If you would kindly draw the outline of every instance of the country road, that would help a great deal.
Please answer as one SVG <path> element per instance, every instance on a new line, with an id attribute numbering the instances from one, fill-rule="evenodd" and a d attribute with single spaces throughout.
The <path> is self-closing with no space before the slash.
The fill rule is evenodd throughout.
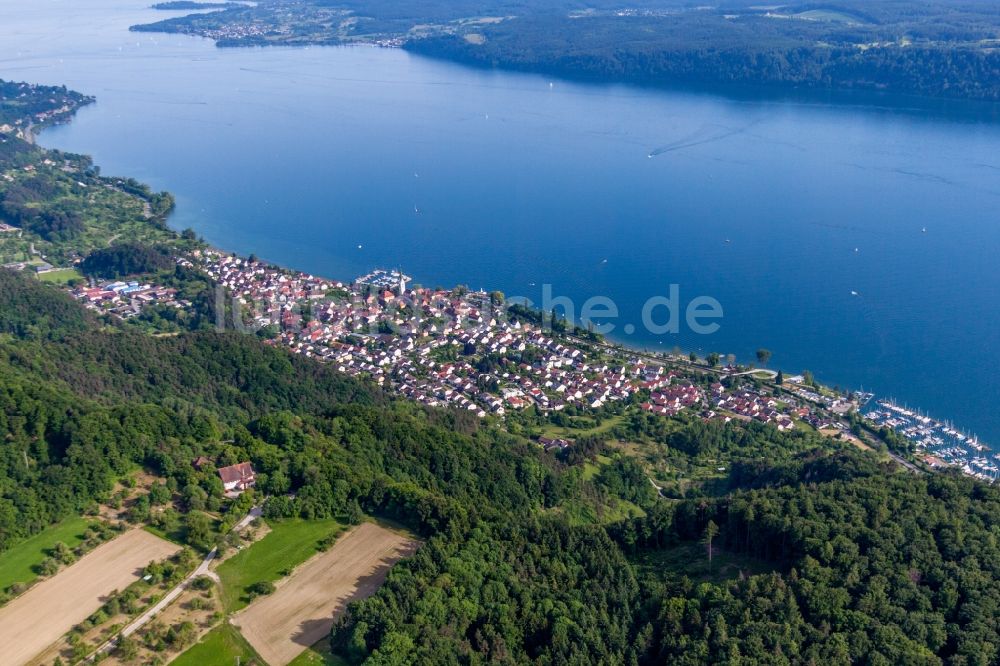
<path id="1" fill-rule="evenodd" d="M 159 601 L 130 623 L 118 634 L 97 648 L 87 661 L 93 661 L 99 655 L 109 652 L 116 646 L 121 638 L 130 636 L 144 626 L 173 602 L 190 584 L 193 580 L 201 576 L 208 576 L 218 582 L 219 577 L 208 568 L 217 555 L 217 548 L 213 548 L 192 573 L 172 589 Z M 262 515 L 262 506 L 257 506 L 252 508 L 248 514 L 233 527 L 231 531 L 241 531 L 255 519 Z"/>

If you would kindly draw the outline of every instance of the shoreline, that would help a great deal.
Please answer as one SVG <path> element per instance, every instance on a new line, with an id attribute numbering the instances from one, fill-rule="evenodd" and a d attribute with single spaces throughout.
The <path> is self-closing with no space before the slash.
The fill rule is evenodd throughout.
<path id="1" fill-rule="evenodd" d="M 553 51 L 548 59 L 518 59 L 514 50 L 519 47 L 542 52 L 553 45 L 541 37 L 520 44 L 516 31 L 491 34 L 488 28 L 518 20 L 529 29 L 537 29 L 540 16 L 529 12 L 516 16 L 496 16 L 462 25 L 462 17 L 359 35 L 327 26 L 318 29 L 316 22 L 288 23 L 266 13 L 235 17 L 226 14 L 234 9 L 256 9 L 254 5 L 239 2 L 188 9 L 189 14 L 130 25 L 128 31 L 196 36 L 212 40 L 217 48 L 354 46 L 359 45 L 401 49 L 410 54 L 478 70 L 529 74 L 578 83 L 712 93 L 738 99 L 747 95 L 777 97 L 856 97 L 857 105 L 906 109 L 913 104 L 935 112 L 954 113 L 954 109 L 942 108 L 959 103 L 982 104 L 982 112 L 994 121 L 1000 120 L 1000 91 L 982 89 L 991 83 L 988 65 L 983 65 L 980 85 L 958 94 L 954 85 L 929 86 L 926 82 L 896 78 L 872 64 L 874 74 L 838 77 L 836 68 L 820 77 L 808 68 L 797 76 L 786 76 L 762 69 L 742 79 L 716 75 L 727 60 L 713 60 L 704 54 L 705 47 L 695 48 L 689 45 L 671 51 L 668 28 L 661 35 L 649 30 L 658 54 L 697 59 L 689 69 L 672 70 L 641 62 L 645 51 L 624 51 L 633 68 L 602 60 L 602 44 L 582 44 L 579 52 Z M 939 51 L 951 55 L 969 46 L 958 39 L 951 41 L 878 45 L 896 67 L 914 67 L 909 58 L 913 50 L 936 57 Z M 832 59 L 849 57 L 857 48 L 867 52 L 873 45 L 850 42 L 826 43 L 819 50 Z M 790 34 L 791 43 L 782 43 L 783 54 L 807 52 L 818 48 L 816 38 Z M 713 24 L 709 52 L 723 48 L 723 34 L 712 33 L 720 27 Z M 289 41 L 287 35 L 297 28 L 313 30 L 302 41 Z M 218 15 L 221 21 L 206 26 L 186 20 Z M 365 14 L 355 7 L 342 15 L 356 18 Z M 758 53 L 746 45 L 741 54 L 748 58 Z M 627 40 L 635 36 L 627 30 L 614 36 Z M 826 61 L 822 57 L 813 64 L 821 70 Z M 580 16 L 568 16 L 571 22 L 587 20 Z M 579 61 L 572 65 L 559 64 L 576 57 Z M 609 17 L 594 15 L 591 20 L 603 21 Z M 596 24 L 606 29 L 609 23 Z"/>
<path id="2" fill-rule="evenodd" d="M 621 354 L 642 356 L 659 363 L 684 367 L 702 372 L 716 372 L 717 369 L 697 363 L 691 363 L 684 357 L 693 350 L 681 349 L 681 355 L 640 343 L 632 343 L 614 337 L 604 339 L 603 344 L 609 349 Z M 331 281 L 346 284 L 353 284 L 354 278 L 348 279 L 328 276 L 324 274 L 304 272 L 296 267 L 262 257 L 258 257 L 258 261 L 291 274 L 311 275 Z M 736 371 L 727 374 L 720 365 L 717 373 L 722 376 L 752 375 L 759 372 L 773 375 L 776 371 L 765 368 L 755 368 L 754 363 L 745 363 L 737 356 L 735 362 Z M 216 244 L 205 243 L 204 248 L 224 255 L 247 259 L 250 255 L 244 255 Z M 878 391 L 871 394 L 870 403 L 889 400 L 884 393 Z M 179 238 L 180 230 L 170 225 L 170 219 L 176 211 L 171 211 L 165 221 L 169 230 Z M 844 395 L 860 394 L 859 390 L 847 388 L 842 384 L 837 384 L 842 387 Z M 824 390 L 832 392 L 832 384 L 828 381 L 818 383 Z M 989 443 L 983 445 L 991 454 L 996 451 Z M 584 344 L 594 344 L 594 341 L 574 338 Z M 36 128 L 36 134 L 41 134 L 48 126 Z M 453 290 L 464 285 L 452 285 Z M 384 270 L 372 266 L 373 271 Z M 942 424 L 948 421 L 935 419 Z M 579 322 L 572 322 L 576 326 L 580 326 Z M 699 355 L 699 359 L 703 361 L 703 355 Z M 567 334 L 571 339 L 576 336 Z M 918 412 L 925 413 L 918 408 Z M 49 150 L 43 146 L 38 147 Z"/>
<path id="3" fill-rule="evenodd" d="M 623 354 L 645 354 L 663 363 L 684 366 L 685 362 L 668 353 L 656 349 L 649 345 L 636 344 L 613 338 L 609 341 L 611 347 Z M 31 126 L 32 136 L 40 135 L 48 127 L 44 126 Z M 273 262 L 268 262 L 290 272 L 301 272 L 292 267 Z M 171 216 L 167 216 L 166 222 L 172 234 L 179 237 L 180 231 L 170 226 Z M 235 253 L 220 247 L 213 248 L 222 254 L 240 256 Z M 700 371 L 705 367 L 691 365 L 687 367 L 697 367 Z M 38 146 L 46 150 L 52 150 L 43 146 Z"/>

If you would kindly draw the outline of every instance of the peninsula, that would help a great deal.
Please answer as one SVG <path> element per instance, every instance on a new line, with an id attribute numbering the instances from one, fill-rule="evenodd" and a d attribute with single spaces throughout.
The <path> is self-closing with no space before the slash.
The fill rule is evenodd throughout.
<path id="1" fill-rule="evenodd" d="M 569 78 L 636 83 L 646 85 L 729 88 L 859 90 L 931 97 L 1000 101 L 1000 79 L 995 75 L 1000 61 L 1000 16 L 990 0 L 973 0 L 956 5 L 945 0 L 916 0 L 906 3 L 841 0 L 820 5 L 802 0 L 773 7 L 742 0 L 719 6 L 699 6 L 678 0 L 623 5 L 603 0 L 585 5 L 559 0 L 540 3 L 347 0 L 335 4 L 321 0 L 261 0 L 257 3 L 135 26 L 132 30 L 202 35 L 223 46 L 376 44 L 474 65 L 544 73 Z"/>

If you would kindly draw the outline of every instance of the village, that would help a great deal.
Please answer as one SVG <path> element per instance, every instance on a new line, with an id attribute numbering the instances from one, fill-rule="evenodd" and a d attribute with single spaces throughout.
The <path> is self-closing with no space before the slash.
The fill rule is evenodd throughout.
<path id="1" fill-rule="evenodd" d="M 733 365 L 713 369 L 677 355 L 653 355 L 610 344 L 591 344 L 572 335 L 563 335 L 507 307 L 501 294 L 462 288 L 431 289 L 411 284 L 412 279 L 398 270 L 377 269 L 348 283 L 299 272 L 212 249 L 201 249 L 174 258 L 181 267 L 199 271 L 223 288 L 240 326 L 294 352 L 330 364 L 347 375 L 366 378 L 395 393 L 428 406 L 464 410 L 481 418 L 506 416 L 532 407 L 539 413 L 556 413 L 571 408 L 574 413 L 592 413 L 617 404 L 670 418 L 686 410 L 706 420 L 757 421 L 787 432 L 799 427 L 854 440 L 848 414 L 856 411 L 875 430 L 886 426 L 913 443 L 918 459 L 931 468 L 954 467 L 968 475 L 994 483 L 1000 468 L 982 452 L 988 448 L 942 424 L 880 399 L 877 409 L 862 411 L 873 398 L 871 393 L 840 394 L 811 385 L 801 376 L 786 377 L 780 389 L 768 381 L 775 373 Z M 94 280 L 71 289 L 71 294 L 93 312 L 129 321 L 151 305 L 187 310 L 193 307 L 174 288 L 138 280 Z M 547 449 L 564 449 L 571 441 L 557 439 L 540 443 Z"/>
<path id="2" fill-rule="evenodd" d="M 348 375 L 366 376 L 385 387 L 429 406 L 449 406 L 476 414 L 501 416 L 532 406 L 541 412 L 559 412 L 569 407 L 596 410 L 612 403 L 635 404 L 650 413 L 671 417 L 688 408 L 707 418 L 757 420 L 787 431 L 802 422 L 818 429 L 847 429 L 830 411 L 848 412 L 851 402 L 818 395 L 792 383 L 790 389 L 803 392 L 801 401 L 786 395 L 779 401 L 770 389 L 745 381 L 735 381 L 729 390 L 719 381 L 704 389 L 700 372 L 676 367 L 665 358 L 659 363 L 619 347 L 592 347 L 565 336 L 555 336 L 536 323 L 508 314 L 499 295 L 486 292 L 408 287 L 409 277 L 397 271 L 375 271 L 349 284 L 296 272 L 212 250 L 200 250 L 185 260 L 225 287 L 248 327 L 271 329 L 273 343 L 285 345 L 295 353 L 329 362 Z"/>

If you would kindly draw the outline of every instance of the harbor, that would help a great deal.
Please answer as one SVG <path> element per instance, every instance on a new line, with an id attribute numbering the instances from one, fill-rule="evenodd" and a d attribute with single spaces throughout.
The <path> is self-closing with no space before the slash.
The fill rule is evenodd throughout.
<path id="1" fill-rule="evenodd" d="M 889 428 L 912 444 L 915 455 L 934 468 L 955 467 L 965 474 L 991 483 L 1000 478 L 1000 456 L 994 454 L 990 446 L 979 440 L 978 436 L 964 431 L 951 422 L 938 420 L 918 410 L 902 405 L 891 399 L 880 399 L 862 416 L 877 428 Z"/>
<path id="2" fill-rule="evenodd" d="M 381 289 L 396 290 L 402 288 L 403 292 L 407 283 L 412 281 L 412 277 L 404 274 L 400 270 L 376 269 L 368 273 L 356 278 L 354 283 L 358 285 L 367 285 Z"/>

